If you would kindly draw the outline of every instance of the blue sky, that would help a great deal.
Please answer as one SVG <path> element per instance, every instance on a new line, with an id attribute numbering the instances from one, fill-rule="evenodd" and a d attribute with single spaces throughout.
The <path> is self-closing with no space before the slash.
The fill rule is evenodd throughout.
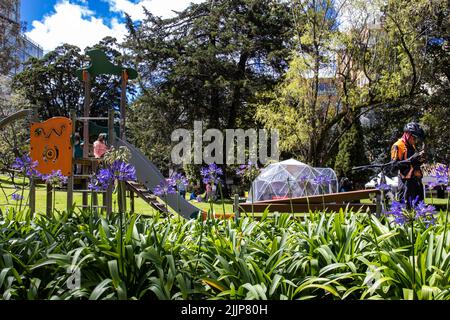
<path id="1" fill-rule="evenodd" d="M 126 30 L 123 17 L 125 12 L 129 14 L 133 20 L 141 20 L 144 16 L 142 5 L 155 15 L 166 18 L 174 15 L 173 10 L 180 11 L 187 7 L 191 2 L 198 3 L 204 0 L 22 0 L 21 7 L 21 20 L 27 22 L 27 30 L 26 35 L 43 47 L 46 53 L 62 43 L 69 43 L 78 46 L 83 49 L 96 43 L 106 36 L 112 36 L 121 41 L 126 34 Z"/>

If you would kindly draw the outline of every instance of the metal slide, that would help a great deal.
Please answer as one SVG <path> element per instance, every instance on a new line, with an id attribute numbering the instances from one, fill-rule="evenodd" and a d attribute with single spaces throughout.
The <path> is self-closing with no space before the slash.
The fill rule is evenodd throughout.
<path id="1" fill-rule="evenodd" d="M 115 147 L 124 146 L 128 148 L 131 152 L 131 156 L 130 163 L 135 167 L 137 179 L 140 183 L 144 184 L 148 189 L 153 190 L 164 178 L 164 177 L 155 165 L 138 149 L 131 144 L 116 137 L 115 143 Z M 195 218 L 200 210 L 200 209 L 196 207 L 177 194 L 169 194 L 167 197 L 167 204 L 176 212 L 186 219 Z"/>
<path id="2" fill-rule="evenodd" d="M 30 109 L 23 109 L 25 110 L 21 110 L 11 115 L 4 118 L 0 119 L 0 129 L 14 121 L 19 120 L 17 119 L 23 118 L 29 116 L 32 112 L 32 110 Z"/>

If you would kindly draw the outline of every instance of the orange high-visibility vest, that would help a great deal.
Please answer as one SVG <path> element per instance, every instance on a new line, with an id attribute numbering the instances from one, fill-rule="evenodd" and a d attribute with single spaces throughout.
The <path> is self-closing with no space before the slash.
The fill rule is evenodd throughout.
<path id="1" fill-rule="evenodd" d="M 411 146 L 413 150 L 409 150 L 407 146 L 402 139 L 400 139 L 396 142 L 395 142 L 391 148 L 391 160 L 399 160 L 397 161 L 405 160 L 416 152 L 416 150 L 415 146 Z M 422 177 L 422 174 L 420 170 L 414 170 L 414 166 L 410 165 L 408 170 L 403 170 L 405 171 L 400 170 L 399 174 L 402 179 L 410 179 L 413 175 L 417 177 Z"/>

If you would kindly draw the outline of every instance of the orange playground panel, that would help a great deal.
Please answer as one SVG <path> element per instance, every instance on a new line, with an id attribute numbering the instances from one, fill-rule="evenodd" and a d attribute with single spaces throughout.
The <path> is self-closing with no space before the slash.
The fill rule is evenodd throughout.
<path id="1" fill-rule="evenodd" d="M 69 176 L 72 174 L 72 147 L 71 142 L 72 126 L 72 122 L 70 119 L 63 117 L 55 117 L 43 122 L 31 124 L 30 138 L 31 146 L 30 154 L 32 159 L 38 162 L 37 170 L 42 174 L 49 174 L 54 170 L 61 170 L 62 175 Z"/>

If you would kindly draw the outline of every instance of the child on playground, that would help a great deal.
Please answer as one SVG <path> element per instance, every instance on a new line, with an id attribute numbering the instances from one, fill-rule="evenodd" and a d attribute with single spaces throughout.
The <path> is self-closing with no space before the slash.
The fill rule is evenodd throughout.
<path id="1" fill-rule="evenodd" d="M 214 200 L 213 198 L 213 194 L 212 194 L 213 192 L 211 182 L 210 184 L 209 182 L 205 184 L 206 193 L 205 200 L 205 201 Z"/>
<path id="2" fill-rule="evenodd" d="M 105 135 L 104 133 L 100 133 L 97 140 L 94 142 L 93 147 L 94 157 L 97 158 L 102 158 L 103 156 L 109 149 L 105 142 Z"/>

